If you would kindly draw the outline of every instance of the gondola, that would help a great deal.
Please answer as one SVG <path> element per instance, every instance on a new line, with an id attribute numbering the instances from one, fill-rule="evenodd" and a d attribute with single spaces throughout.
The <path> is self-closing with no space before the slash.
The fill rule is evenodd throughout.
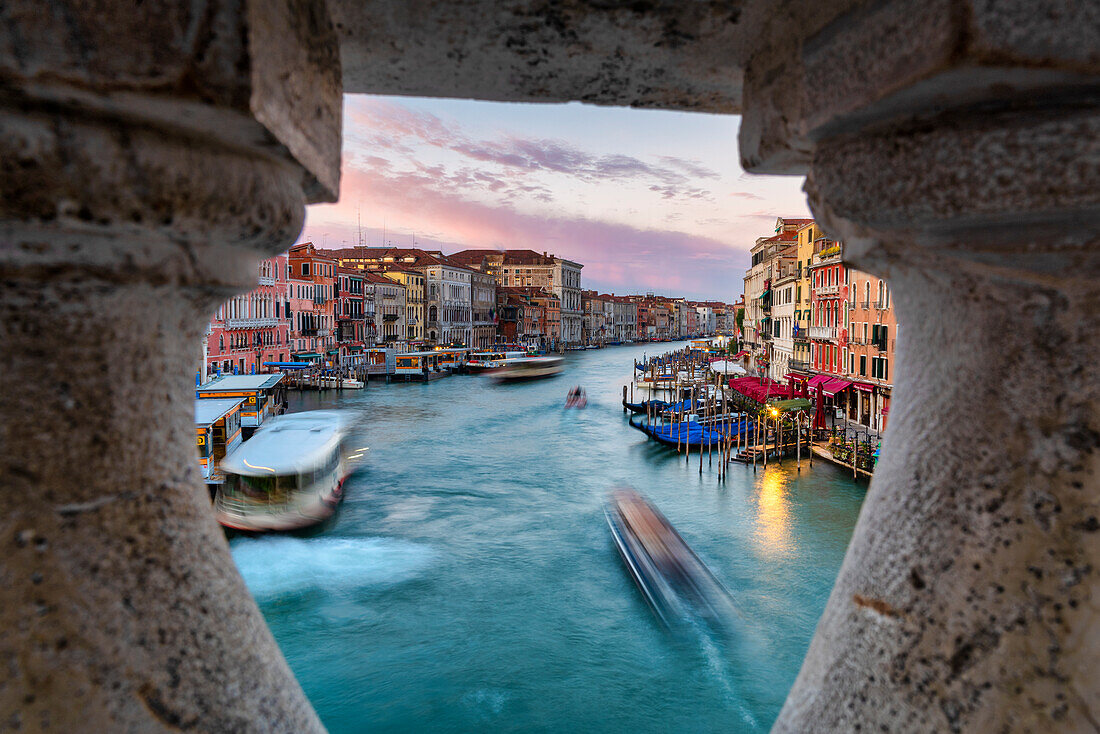
<path id="1" fill-rule="evenodd" d="M 629 402 L 624 398 L 622 402 L 623 407 L 636 414 L 645 414 L 651 409 L 658 412 L 667 410 L 670 404 L 666 401 L 653 399 L 639 402 Z"/>
<path id="2" fill-rule="evenodd" d="M 651 425 L 630 418 L 630 425 L 660 443 L 671 446 L 703 447 L 717 445 L 726 440 L 729 436 L 753 431 L 753 422 L 744 418 L 738 421 L 723 420 L 705 426 L 695 421 L 685 421 L 676 423 Z"/>

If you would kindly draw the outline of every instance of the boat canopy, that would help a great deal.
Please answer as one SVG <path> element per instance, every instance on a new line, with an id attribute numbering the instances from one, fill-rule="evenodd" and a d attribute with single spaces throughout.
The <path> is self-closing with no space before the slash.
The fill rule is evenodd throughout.
<path id="1" fill-rule="evenodd" d="M 308 362 L 279 362 L 264 362 L 262 366 L 271 367 L 275 367 L 283 369 L 305 369 L 310 367 L 313 365 Z"/>
<path id="2" fill-rule="evenodd" d="M 330 410 L 323 410 L 284 415 L 271 419 L 249 439 L 219 462 L 222 471 L 247 476 L 270 476 L 300 474 L 311 471 L 330 462 L 351 425 L 344 412 Z"/>
<path id="3" fill-rule="evenodd" d="M 195 400 L 194 410 L 195 422 L 197 426 L 210 426 L 232 411 L 245 401 L 241 398 L 220 398 L 214 399 Z"/>
<path id="4" fill-rule="evenodd" d="M 204 393 L 232 392 L 271 389 L 283 379 L 283 374 L 260 374 L 258 375 L 224 375 L 200 386 L 196 391 L 200 395 Z"/>

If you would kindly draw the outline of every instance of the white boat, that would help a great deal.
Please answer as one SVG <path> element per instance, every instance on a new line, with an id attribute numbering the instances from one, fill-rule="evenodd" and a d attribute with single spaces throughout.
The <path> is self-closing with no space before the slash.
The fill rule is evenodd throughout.
<path id="1" fill-rule="evenodd" d="M 343 378 L 336 376 L 322 376 L 320 379 L 321 386 L 330 389 L 361 389 L 365 386 L 362 381 L 351 378 Z"/>
<path id="2" fill-rule="evenodd" d="M 516 360 L 486 373 L 496 381 L 506 382 L 540 379 L 556 376 L 562 371 L 564 361 L 561 357 L 547 356 L 540 356 Z"/>
<path id="3" fill-rule="evenodd" d="M 475 373 L 498 369 L 520 360 L 532 358 L 526 351 L 491 351 L 489 352 L 480 352 L 471 354 L 466 366 L 469 372 Z"/>
<path id="4" fill-rule="evenodd" d="M 216 494 L 214 503 L 217 519 L 225 527 L 256 532 L 293 530 L 322 522 L 333 514 L 341 498 L 345 479 L 363 459 L 366 449 L 351 447 L 350 420 L 341 411 L 310 411 L 281 416 L 271 419 L 249 439 L 223 458 L 219 467 L 225 479 Z"/>

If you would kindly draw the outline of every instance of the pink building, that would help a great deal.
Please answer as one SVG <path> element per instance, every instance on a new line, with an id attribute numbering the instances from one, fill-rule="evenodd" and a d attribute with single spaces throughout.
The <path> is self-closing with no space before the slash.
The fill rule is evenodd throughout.
<path id="1" fill-rule="evenodd" d="M 263 361 L 286 361 L 289 357 L 289 315 L 287 311 L 288 259 L 285 254 L 261 262 L 258 269 L 258 287 L 251 292 L 233 297 L 220 306 L 212 317 L 203 343 L 204 355 L 204 374 L 208 377 L 219 372 L 245 374 L 264 371 Z"/>

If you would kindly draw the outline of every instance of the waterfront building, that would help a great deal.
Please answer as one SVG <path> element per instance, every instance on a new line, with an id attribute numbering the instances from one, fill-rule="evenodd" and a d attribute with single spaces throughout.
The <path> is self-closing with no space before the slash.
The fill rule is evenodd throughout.
<path id="1" fill-rule="evenodd" d="M 783 261 L 779 266 L 775 280 L 772 284 L 771 305 L 771 353 L 767 368 L 768 376 L 777 381 L 784 381 L 790 369 L 794 354 L 795 305 L 798 278 L 797 269 L 794 263 Z"/>
<path id="2" fill-rule="evenodd" d="M 749 369 L 761 374 L 766 374 L 771 357 L 774 328 L 771 311 L 772 301 L 772 285 L 777 278 L 781 267 L 794 265 L 796 259 L 797 229 L 811 220 L 779 217 L 776 222 L 774 235 L 759 237 L 751 250 L 751 265 L 744 278 L 746 309 L 744 318 L 745 340 L 746 349 L 749 353 Z"/>
<path id="3" fill-rule="evenodd" d="M 426 300 L 426 279 L 424 273 L 409 267 L 394 265 L 383 266 L 379 272 L 389 278 L 405 286 L 405 334 L 403 338 L 412 343 L 420 343 L 424 341 L 425 304 Z"/>
<path id="4" fill-rule="evenodd" d="M 698 303 L 694 304 L 695 318 L 696 328 L 699 334 L 706 336 L 714 335 L 718 333 L 716 316 L 717 304 L 709 303 Z"/>
<path id="5" fill-rule="evenodd" d="M 582 311 L 582 343 L 586 345 L 602 344 L 609 339 L 608 323 L 606 311 L 606 307 L 609 303 L 608 296 L 603 296 L 594 291 L 582 291 L 581 297 Z"/>
<path id="6" fill-rule="evenodd" d="M 502 343 L 515 344 L 541 350 L 550 350 L 560 343 L 561 316 L 560 301 L 556 295 L 545 289 L 525 286 L 521 287 L 500 287 L 496 289 L 500 319 L 498 341 Z"/>
<path id="7" fill-rule="evenodd" d="M 374 293 L 369 289 L 365 289 L 365 275 L 363 271 L 351 268 L 337 267 L 336 272 L 334 294 L 338 358 L 341 364 L 355 364 L 360 362 L 365 349 L 374 346 L 377 332 L 375 317 Z"/>
<path id="8" fill-rule="evenodd" d="M 618 296 L 612 295 L 616 332 L 615 340 L 620 342 L 636 340 L 637 335 L 637 305 L 627 296 Z"/>
<path id="9" fill-rule="evenodd" d="M 470 275 L 470 286 L 471 302 L 470 306 L 471 320 L 471 336 L 467 344 L 474 349 L 490 349 L 496 340 L 496 281 L 493 275 L 471 268 Z"/>
<path id="10" fill-rule="evenodd" d="M 818 224 L 811 219 L 797 229 L 797 240 L 796 263 L 797 279 L 795 292 L 793 348 L 793 355 L 790 365 L 790 370 L 802 376 L 809 376 L 811 369 L 811 342 L 809 334 L 809 328 L 811 324 L 811 263 L 814 252 L 814 242 L 824 236 Z"/>
<path id="11" fill-rule="evenodd" d="M 288 254 L 291 277 L 312 285 L 309 291 L 312 295 L 313 305 L 306 330 L 311 333 L 302 337 L 311 339 L 310 356 L 303 358 L 323 362 L 333 362 L 337 354 L 335 334 L 335 305 L 333 297 L 335 288 L 335 270 L 338 265 L 336 260 L 317 250 L 311 241 L 291 246 Z"/>
<path id="12" fill-rule="evenodd" d="M 839 242 L 823 236 L 814 241 L 814 253 L 811 260 L 811 322 L 809 329 L 812 368 L 816 373 L 843 376 L 847 371 L 848 354 L 847 347 L 847 308 L 848 302 L 847 269 L 842 261 L 842 248 Z"/>
<path id="13" fill-rule="evenodd" d="M 529 249 L 509 250 L 467 249 L 448 256 L 453 261 L 489 274 L 495 278 L 498 287 L 524 287 L 543 288 L 555 294 L 561 304 L 562 321 L 561 338 L 566 344 L 580 344 L 582 337 L 581 264 L 561 258 L 547 252 L 539 253 Z"/>
<path id="14" fill-rule="evenodd" d="M 405 343 L 407 331 L 406 318 L 407 309 L 405 284 L 373 270 L 364 270 L 364 291 L 372 296 L 375 304 L 375 327 L 378 343 L 390 346 L 398 346 Z"/>
<path id="15" fill-rule="evenodd" d="M 251 292 L 232 297 L 216 309 L 208 324 L 202 343 L 203 355 L 202 373 L 208 378 L 219 372 L 245 374 L 260 371 L 264 361 L 283 361 L 288 358 L 290 349 L 290 318 L 287 309 L 288 259 L 285 254 L 261 261 L 258 267 L 257 288 Z"/>
<path id="16" fill-rule="evenodd" d="M 424 277 L 423 326 L 421 337 L 425 342 L 436 344 L 469 344 L 473 336 L 473 317 L 471 283 L 472 269 L 438 251 L 428 251 L 416 248 L 372 247 L 354 247 L 330 251 L 331 256 L 338 259 L 342 265 L 381 272 L 396 268 L 409 269 L 422 273 Z"/>
<path id="17" fill-rule="evenodd" d="M 846 412 L 850 420 L 879 431 L 885 430 L 888 417 L 895 361 L 894 357 L 899 329 L 894 312 L 890 290 L 884 280 L 855 269 L 848 268 L 849 289 L 847 334 L 848 362 L 846 374 L 853 384 L 847 395 Z"/>

